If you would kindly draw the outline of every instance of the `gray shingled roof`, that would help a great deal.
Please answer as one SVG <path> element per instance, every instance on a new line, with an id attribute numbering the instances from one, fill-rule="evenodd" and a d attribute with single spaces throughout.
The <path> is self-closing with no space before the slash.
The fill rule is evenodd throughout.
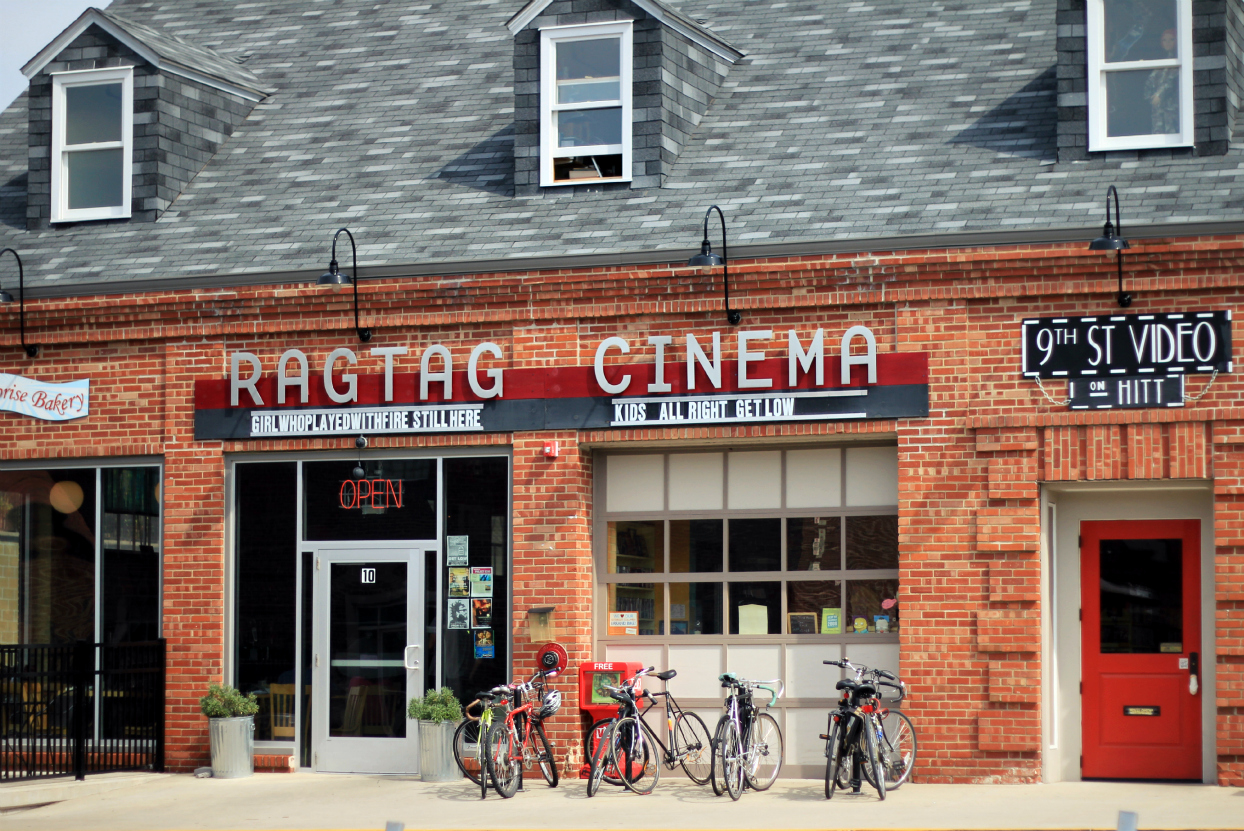
<path id="1" fill-rule="evenodd" d="M 1227 156 L 1055 163 L 1055 0 L 996 2 L 689 0 L 681 10 L 745 52 L 663 188 L 522 198 L 511 196 L 512 86 L 511 37 L 504 24 L 523 4 L 509 0 L 430 0 L 419 4 L 358 0 L 313 3 L 306 0 L 116 0 L 110 11 L 228 56 L 250 55 L 246 65 L 277 91 L 261 103 L 157 223 L 86 224 L 37 232 L 24 230 L 26 149 L 25 96 L 0 116 L 0 244 L 22 252 L 30 286 L 230 274 L 324 269 L 333 230 L 348 225 L 358 239 L 361 266 L 430 265 L 470 259 L 667 251 L 671 262 L 695 253 L 705 206 L 717 202 L 729 218 L 732 255 L 736 246 L 988 231 L 1083 227 L 1085 240 L 1099 229 L 1106 186 L 1116 183 L 1122 195 L 1123 226 L 1244 219 L 1244 153 L 1234 147 Z"/>

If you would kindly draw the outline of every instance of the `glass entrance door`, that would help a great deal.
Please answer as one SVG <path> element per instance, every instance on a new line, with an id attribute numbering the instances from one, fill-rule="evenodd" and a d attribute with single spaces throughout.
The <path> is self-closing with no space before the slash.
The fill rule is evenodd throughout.
<path id="1" fill-rule="evenodd" d="M 405 718 L 408 699 L 423 693 L 423 550 L 322 550 L 315 552 L 312 670 L 312 719 L 313 769 L 326 772 L 384 773 L 418 773 L 417 727 Z"/>

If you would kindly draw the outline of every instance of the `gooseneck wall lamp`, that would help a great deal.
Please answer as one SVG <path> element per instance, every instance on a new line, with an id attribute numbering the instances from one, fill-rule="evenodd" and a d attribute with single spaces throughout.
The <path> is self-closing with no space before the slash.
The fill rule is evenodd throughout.
<path id="1" fill-rule="evenodd" d="M 12 253 L 18 264 L 19 286 L 19 308 L 20 342 L 28 358 L 35 358 L 39 353 L 39 347 L 35 345 L 27 345 L 25 337 L 24 288 L 24 275 L 22 261 L 16 251 L 11 248 L 5 248 L 0 253 L 0 258 L 6 253 Z M 9 303 L 13 301 L 12 295 L 0 288 L 0 303 Z"/>
<path id="2" fill-rule="evenodd" d="M 688 266 L 700 268 L 706 272 L 714 266 L 719 265 L 723 266 L 723 281 L 726 316 L 730 324 L 737 325 L 741 319 L 741 313 L 730 308 L 729 295 L 728 260 L 728 253 L 724 215 L 718 206 L 712 205 L 707 209 L 704 219 L 704 231 L 701 252 L 688 261 Z M 713 255 L 708 236 L 708 224 L 710 215 L 715 209 L 720 217 L 722 232 L 722 256 Z"/>
<path id="3" fill-rule="evenodd" d="M 1091 242 L 1089 248 L 1096 251 L 1115 251 L 1118 277 L 1118 288 L 1117 301 L 1119 306 L 1125 308 L 1131 305 L 1132 296 L 1123 290 L 1123 251 L 1130 247 L 1128 242 L 1121 234 L 1121 223 L 1119 217 L 1119 197 L 1115 186 L 1111 185 L 1108 189 L 1106 201 L 1106 220 L 1102 235 Z M 1111 194 L 1114 199 L 1114 222 L 1111 221 L 1110 208 Z"/>
<path id="4" fill-rule="evenodd" d="M 329 271 L 319 277 L 317 285 L 344 285 L 348 283 L 353 284 L 353 297 L 355 321 L 357 334 L 361 342 L 365 343 L 370 341 L 372 337 L 371 329 L 360 326 L 357 285 L 358 281 L 357 254 L 355 242 L 351 233 L 345 228 L 341 228 L 334 234 L 332 248 Z M 335 251 L 338 237 L 343 233 L 347 234 L 351 244 L 353 259 L 353 271 L 352 276 L 347 276 L 340 273 Z"/>

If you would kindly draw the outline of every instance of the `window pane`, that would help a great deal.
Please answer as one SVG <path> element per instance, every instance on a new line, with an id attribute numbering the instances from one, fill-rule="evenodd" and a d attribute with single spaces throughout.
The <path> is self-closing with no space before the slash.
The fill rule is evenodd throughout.
<path id="1" fill-rule="evenodd" d="M 67 154 L 68 182 L 68 208 L 75 209 L 122 206 L 123 197 L 123 149 L 109 149 L 76 152 Z"/>
<path id="2" fill-rule="evenodd" d="M 447 536 L 468 536 L 468 566 L 493 568 L 492 624 L 495 658 L 475 659 L 474 629 L 446 629 L 447 620 L 442 618 L 443 684 L 453 689 L 464 703 L 472 700 L 477 692 L 508 681 L 509 656 L 507 652 L 510 639 L 504 634 L 512 613 L 509 607 L 508 542 L 510 508 L 509 459 L 504 457 L 465 457 L 443 459 L 445 506 L 444 528 Z M 425 688 L 434 688 L 435 654 L 425 643 L 426 667 Z M 448 586 L 448 565 L 441 564 L 443 585 Z M 435 605 L 435 584 L 434 580 L 429 590 Z M 429 629 L 434 616 L 426 621 Z"/>
<path id="3" fill-rule="evenodd" d="M 757 635 L 781 633 L 781 582 L 746 582 L 729 584 L 730 634 Z"/>
<path id="4" fill-rule="evenodd" d="M 665 583 L 653 584 L 608 584 L 609 601 L 608 610 L 611 614 L 615 612 L 632 613 L 638 635 L 665 635 L 664 596 Z M 607 621 L 607 635 L 614 636 L 632 634 L 626 631 L 620 631 L 611 623 Z"/>
<path id="5" fill-rule="evenodd" d="M 304 464 L 305 539 L 310 540 L 433 540 L 436 536 L 436 504 L 435 461 L 424 460 L 365 460 L 362 479 L 353 476 L 355 461 L 309 462 Z"/>
<path id="6" fill-rule="evenodd" d="M 556 113 L 558 141 L 558 147 L 577 147 L 601 145 L 617 145 L 622 143 L 622 130 L 621 107 L 563 112 Z"/>
<path id="7" fill-rule="evenodd" d="M 870 634 L 881 634 L 897 632 L 899 627 L 899 607 L 897 601 L 898 580 L 865 580 L 863 581 L 848 581 L 847 586 L 848 607 L 844 627 L 846 633 L 862 634 L 866 632 Z"/>
<path id="8" fill-rule="evenodd" d="M 670 520 L 670 572 L 675 573 L 711 573 L 723 571 L 723 520 Z"/>
<path id="9" fill-rule="evenodd" d="M 329 671 L 329 736 L 405 737 L 407 728 L 406 707 L 406 671 L 403 666 L 405 645 L 409 642 L 407 627 L 408 563 L 377 562 L 373 563 L 333 563 L 329 571 L 329 650 L 327 658 Z M 360 573 L 365 568 L 374 569 L 373 582 L 363 582 Z"/>
<path id="10" fill-rule="evenodd" d="M 840 535 L 841 519 L 837 517 L 817 517 L 813 518 L 791 518 L 787 520 L 787 570 L 796 571 L 837 570 L 841 568 L 841 540 Z"/>
<path id="11" fill-rule="evenodd" d="M 1107 97 L 1107 135 L 1112 137 L 1157 134 L 1176 134 L 1180 132 L 1179 119 L 1179 68 L 1172 67 L 1147 70 L 1134 70 L 1106 73 Z"/>
<path id="12" fill-rule="evenodd" d="M 88 86 L 73 86 L 65 88 L 65 144 L 69 145 L 122 140 L 122 84 L 118 82 Z"/>
<path id="13" fill-rule="evenodd" d="M 670 634 L 675 635 L 691 634 L 722 635 L 722 582 L 704 582 L 702 583 L 674 583 L 668 584 L 670 599 Z"/>
<path id="14" fill-rule="evenodd" d="M 731 519 L 729 524 L 730 564 L 730 572 L 767 571 L 781 571 L 781 519 Z"/>
<path id="15" fill-rule="evenodd" d="M 160 635 L 159 589 L 160 568 L 159 468 L 139 468 L 103 469 L 101 473 L 103 494 L 103 591 L 100 599 L 103 613 L 102 642 L 113 643 L 156 640 Z"/>
<path id="16" fill-rule="evenodd" d="M 844 630 L 842 617 L 841 584 L 837 581 L 791 581 L 787 585 L 788 634 L 842 634 Z"/>
<path id="17" fill-rule="evenodd" d="M 1132 61 L 1175 57 L 1177 26 L 1176 0 L 1104 0 L 1104 53 L 1108 62 Z"/>
<path id="18" fill-rule="evenodd" d="M 607 572 L 613 574 L 664 572 L 664 544 L 663 523 L 659 521 L 625 521 L 608 523 Z"/>
<path id="19" fill-rule="evenodd" d="M 297 568 L 296 549 L 296 462 L 241 464 L 235 466 L 237 635 L 235 640 L 236 686 L 245 693 L 256 692 L 261 709 L 255 718 L 255 739 L 293 741 L 295 737 L 294 710 Z"/>
<path id="20" fill-rule="evenodd" d="M 620 99 L 620 83 L 619 79 L 599 80 L 584 80 L 559 82 L 557 86 L 558 104 L 565 104 L 598 101 L 615 101 Z"/>
<path id="21" fill-rule="evenodd" d="M 898 555 L 898 518 L 895 514 L 886 516 L 846 517 L 846 569 L 895 569 L 899 568 Z"/>
<path id="22" fill-rule="evenodd" d="M 622 156 L 618 154 L 605 155 L 562 157 L 553 160 L 555 181 L 583 180 L 617 178 L 622 176 Z M 660 486 L 652 494 L 659 506 L 664 496 Z M 613 504 L 612 490 L 610 492 L 610 504 Z"/>
<path id="23" fill-rule="evenodd" d="M 58 470 L 44 471 L 0 471 L 0 643 L 62 643 L 95 638 L 95 542 L 96 470 L 92 469 Z"/>
<path id="24" fill-rule="evenodd" d="M 558 81 L 589 79 L 617 79 L 620 75 L 620 38 L 610 37 L 587 40 L 560 42 L 556 44 L 556 72 Z"/>
<path id="25" fill-rule="evenodd" d="M 1135 653 L 1182 652 L 1182 539 L 1158 539 L 1154 540 L 1103 540 L 1100 544 L 1100 575 L 1101 653 Z"/>

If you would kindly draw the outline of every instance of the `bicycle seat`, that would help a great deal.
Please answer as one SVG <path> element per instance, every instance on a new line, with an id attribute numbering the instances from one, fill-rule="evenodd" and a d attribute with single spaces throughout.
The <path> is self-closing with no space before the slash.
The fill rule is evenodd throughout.
<path id="1" fill-rule="evenodd" d="M 855 681 L 847 679 L 837 681 L 835 688 L 837 690 L 853 690 L 858 686 Z"/>
<path id="2" fill-rule="evenodd" d="M 654 677 L 663 681 L 667 681 L 673 678 L 677 675 L 676 670 L 671 669 L 660 672 L 650 674 Z"/>

